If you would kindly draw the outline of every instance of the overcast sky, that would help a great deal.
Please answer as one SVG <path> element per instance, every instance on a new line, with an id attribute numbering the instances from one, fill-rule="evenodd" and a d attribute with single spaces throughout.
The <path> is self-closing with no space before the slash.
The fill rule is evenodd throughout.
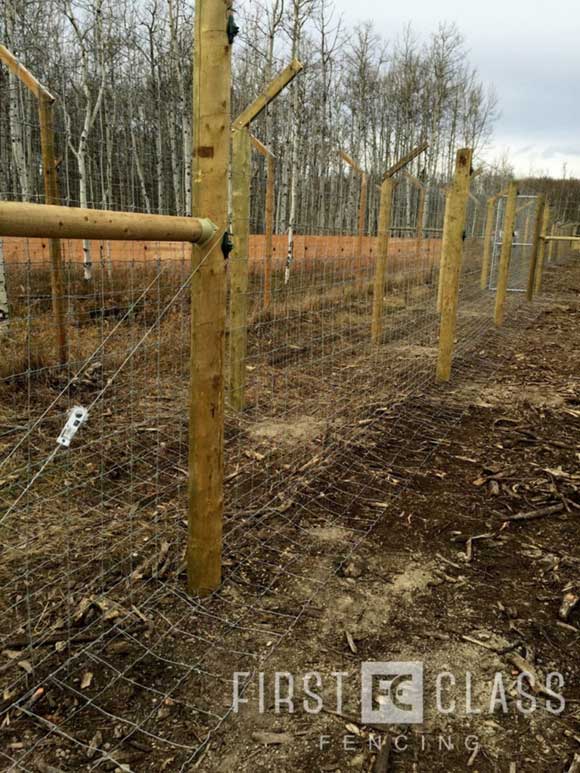
<path id="1" fill-rule="evenodd" d="M 545 172 L 561 177 L 563 164 L 567 163 L 567 175 L 580 177 L 580 0 L 478 0 L 407 0 L 395 2 L 388 0 L 334 0 L 349 26 L 360 21 L 371 20 L 377 32 L 387 39 L 395 38 L 409 21 L 419 39 L 427 37 L 441 21 L 455 21 L 465 37 L 472 64 L 476 66 L 483 81 L 495 84 L 501 115 L 496 126 L 493 145 L 486 154 L 486 160 L 491 162 L 507 150 L 518 175 Z"/>

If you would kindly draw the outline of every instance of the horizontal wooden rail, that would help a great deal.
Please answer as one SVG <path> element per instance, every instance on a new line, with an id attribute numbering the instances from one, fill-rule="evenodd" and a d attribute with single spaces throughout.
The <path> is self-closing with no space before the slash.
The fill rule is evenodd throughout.
<path id="1" fill-rule="evenodd" d="M 303 69 L 303 65 L 298 59 L 293 59 L 291 63 L 272 80 L 254 102 L 245 109 L 232 123 L 232 130 L 236 131 L 246 127 L 257 117 L 296 76 Z"/>
<path id="2" fill-rule="evenodd" d="M 4 45 L 0 45 L 0 61 L 4 63 L 10 70 L 36 97 L 40 99 L 44 97 L 51 103 L 55 101 L 55 97 L 45 88 L 25 66 L 21 64 L 14 54 L 7 49 Z"/>
<path id="3" fill-rule="evenodd" d="M 383 177 L 383 180 L 394 176 L 395 174 L 403 169 L 417 157 L 426 151 L 429 147 L 429 143 L 426 141 L 411 150 L 411 151 L 401 158 L 386 171 Z"/>
<path id="4" fill-rule="evenodd" d="M 561 242 L 580 241 L 580 236 L 540 236 L 541 239 L 547 242 Z"/>
<path id="5" fill-rule="evenodd" d="M 167 216 L 65 207 L 60 206 L 11 202 L 0 202 L 0 237 L 30 237 L 139 241 L 147 240 L 156 241 L 177 241 L 204 244 L 215 234 L 216 227 L 209 219 Z"/>
<path id="6" fill-rule="evenodd" d="M 340 149 L 338 152 L 341 159 L 351 167 L 358 174 L 362 176 L 364 172 L 360 166 L 353 160 L 351 156 L 344 151 Z M 379 189 L 380 191 L 380 186 L 377 186 Z"/>

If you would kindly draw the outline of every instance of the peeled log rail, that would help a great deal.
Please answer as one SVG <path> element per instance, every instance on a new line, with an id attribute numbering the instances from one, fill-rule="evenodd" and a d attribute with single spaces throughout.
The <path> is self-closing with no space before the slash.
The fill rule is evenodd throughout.
<path id="1" fill-rule="evenodd" d="M 541 239 L 546 242 L 580 242 L 580 236 L 542 236 Z"/>
<path id="2" fill-rule="evenodd" d="M 179 217 L 119 212 L 37 204 L 9 202 L 0 202 L 0 237 L 40 237 L 49 238 L 142 241 L 175 241 L 195 243 L 202 245 L 209 241 L 215 233 L 216 228 L 210 219 Z"/>
<path id="3" fill-rule="evenodd" d="M 4 63 L 11 71 L 38 99 L 45 98 L 51 103 L 55 101 L 55 98 L 37 79 L 17 58 L 16 56 L 3 45 L 0 45 L 0 61 Z"/>

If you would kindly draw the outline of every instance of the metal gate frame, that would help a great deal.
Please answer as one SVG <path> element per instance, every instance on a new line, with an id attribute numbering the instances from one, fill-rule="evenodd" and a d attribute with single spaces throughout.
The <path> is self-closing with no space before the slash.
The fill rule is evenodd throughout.
<path id="1" fill-rule="evenodd" d="M 507 195 L 503 194 L 498 197 L 496 211 L 496 220 L 493 235 L 490 266 L 488 284 L 488 289 L 495 292 L 497 287 L 494 282 L 494 278 L 497 272 L 503 241 L 503 225 Z M 536 200 L 540 197 L 536 195 L 517 195 L 517 201 L 524 200 Z M 517 242 L 513 241 L 511 246 L 525 248 L 533 246 L 532 242 Z M 526 288 L 512 287 L 508 286 L 507 292 L 526 292 Z"/>

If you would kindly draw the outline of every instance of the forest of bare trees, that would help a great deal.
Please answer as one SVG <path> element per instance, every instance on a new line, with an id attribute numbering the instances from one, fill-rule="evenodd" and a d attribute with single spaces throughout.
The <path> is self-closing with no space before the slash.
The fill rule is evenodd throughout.
<path id="1" fill-rule="evenodd" d="M 368 172 L 371 181 L 377 181 L 388 164 L 424 140 L 429 140 L 429 150 L 415 162 L 413 172 L 424 180 L 439 184 L 449 178 L 457 145 L 468 145 L 480 154 L 490 139 L 497 110 L 493 89 L 483 84 L 470 63 L 462 35 L 454 25 L 440 25 L 426 41 L 418 41 L 411 28 L 401 30 L 395 39 L 386 39 L 369 22 L 347 30 L 329 0 L 268 0 L 246 3 L 234 12 L 240 32 L 234 44 L 234 113 L 240 111 L 295 54 L 306 65 L 293 84 L 254 125 L 255 133 L 277 156 L 276 228 L 355 229 L 358 179 L 341 161 L 336 151 L 342 147 Z M 0 21 L 0 39 L 56 95 L 57 140 L 62 196 L 66 204 L 185 215 L 191 213 L 191 180 L 192 2 L 188 0 L 5 0 Z M 0 197 L 42 200 L 42 181 L 36 104 L 14 77 L 0 67 Z M 252 215 L 254 230 L 261 229 L 262 186 L 256 184 Z M 369 214 L 376 210 L 376 188 L 369 185 Z M 261 160 L 255 160 L 255 177 L 262 176 Z M 485 191 L 484 176 L 476 183 Z M 371 215 L 368 229 L 377 227 Z"/>

